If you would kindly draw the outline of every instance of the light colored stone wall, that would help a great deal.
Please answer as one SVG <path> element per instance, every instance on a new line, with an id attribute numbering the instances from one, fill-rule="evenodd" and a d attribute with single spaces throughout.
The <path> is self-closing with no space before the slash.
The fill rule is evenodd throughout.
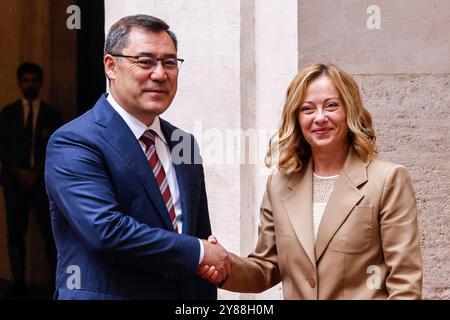
<path id="1" fill-rule="evenodd" d="M 353 75 L 361 88 L 364 103 L 372 115 L 381 158 L 403 164 L 411 174 L 417 199 L 424 268 L 424 299 L 450 299 L 450 200 L 450 142 L 448 134 L 450 127 L 450 27 L 450 6 L 447 0 L 434 0 L 426 1 L 414 0 L 340 1 L 324 0 L 319 2 L 299 1 L 299 63 L 301 67 L 318 62 L 335 63 Z M 370 15 L 366 10 L 370 5 L 377 5 L 380 10 L 380 29 L 368 30 L 366 22 Z"/>
<path id="2" fill-rule="evenodd" d="M 372 114 L 381 158 L 402 164 L 407 168 L 412 178 L 416 194 L 421 235 L 424 276 L 424 287 L 423 294 L 425 299 L 450 299 L 450 200 L 450 140 L 448 134 L 450 127 L 450 74 L 429 75 L 383 75 L 355 76 L 361 88 L 365 105 Z"/>
<path id="3" fill-rule="evenodd" d="M 317 1 L 299 0 L 299 41 L 300 53 L 299 58 L 301 67 L 320 61 L 325 62 L 339 61 L 340 66 L 352 74 L 376 74 L 435 73 L 450 72 L 450 33 L 448 33 L 450 17 L 450 5 L 448 0 L 343 0 L 325 0 Z M 379 29 L 371 29 L 375 22 L 371 18 L 374 13 L 373 7 L 380 12 Z"/>
<path id="4" fill-rule="evenodd" d="M 173 104 L 163 116 L 177 126 L 194 133 L 202 150 L 202 154 L 206 163 L 205 167 L 206 183 L 213 230 L 226 247 L 235 252 L 239 252 L 240 244 L 240 230 L 237 226 L 240 218 L 241 194 L 239 177 L 240 173 L 240 166 L 237 162 L 226 165 L 217 163 L 224 155 L 207 152 L 215 145 L 213 141 L 219 141 L 226 129 L 239 128 L 241 124 L 240 102 L 240 1 L 207 1 L 199 0 L 163 1 L 132 1 L 110 0 L 105 2 L 105 29 L 109 29 L 110 25 L 123 16 L 139 13 L 153 15 L 166 21 L 177 35 L 179 42 L 178 55 L 185 60 L 180 73 L 178 92 Z M 231 299 L 238 298 L 237 294 L 225 293 L 221 296 Z"/>
<path id="5" fill-rule="evenodd" d="M 246 203 L 250 210 L 241 209 L 241 239 L 242 243 L 240 253 L 245 256 L 254 249 L 257 239 L 257 227 L 259 223 L 260 205 L 266 187 L 267 173 L 263 160 L 266 153 L 269 139 L 278 127 L 286 90 L 290 82 L 297 72 L 298 68 L 297 59 L 298 55 L 297 15 L 297 0 L 284 0 L 282 6 L 276 1 L 257 0 L 253 1 L 241 0 L 242 3 L 253 3 L 253 19 L 245 16 L 241 12 L 241 20 L 248 22 L 254 19 L 254 70 L 255 88 L 254 103 L 251 115 L 247 121 L 252 121 L 248 129 L 253 129 L 258 135 L 258 147 L 253 149 L 259 161 L 257 165 L 249 165 L 241 171 L 240 181 L 248 186 L 242 190 L 241 197 L 248 197 Z M 259 294 L 242 294 L 241 299 L 282 299 L 281 284 L 271 289 Z M 252 45 L 250 38 L 242 37 L 241 49 Z M 242 95 L 252 85 L 246 82 L 241 85 Z M 244 116 L 248 106 L 242 104 L 241 109 Z M 246 176 L 249 170 L 254 174 L 250 177 Z M 243 29 L 244 35 L 248 34 Z M 242 220 L 245 216 L 248 220 Z"/>
<path id="6" fill-rule="evenodd" d="M 405 165 L 411 174 L 417 195 L 424 262 L 424 298 L 446 299 L 450 298 L 449 241 L 449 157 L 449 87 L 450 61 L 448 57 L 450 40 L 448 35 L 450 8 L 446 0 L 357 1 L 353 0 L 336 1 L 326 0 L 321 1 L 285 0 L 281 2 L 258 0 L 184 0 L 134 1 L 106 0 L 106 30 L 115 21 L 125 15 L 140 13 L 155 15 L 167 21 L 179 37 L 179 55 L 187 60 L 180 73 L 179 90 L 173 105 L 163 117 L 196 135 L 202 148 L 213 231 L 225 247 L 236 253 L 246 255 L 254 247 L 259 219 L 259 208 L 266 180 L 261 163 L 216 163 L 221 155 L 214 154 L 214 147 L 226 144 L 226 131 L 233 129 L 274 129 L 278 126 L 287 86 L 298 69 L 314 62 L 334 62 L 352 74 L 361 87 L 365 104 L 373 116 L 381 157 Z M 219 290 L 219 299 L 278 299 L 282 297 L 279 286 L 259 295 L 240 295 Z M 369 30 L 366 25 L 369 15 L 365 10 L 371 5 L 377 5 L 381 11 L 381 29 Z M 262 147 L 254 151 L 261 160 L 267 143 L 267 137 L 260 139 Z M 222 154 L 223 159 L 237 150 Z"/>
<path id="7" fill-rule="evenodd" d="M 253 249 L 256 242 L 259 217 L 259 207 L 265 187 L 266 173 L 262 164 L 270 134 L 278 125 L 279 115 L 287 86 L 297 71 L 297 0 L 283 1 L 283 7 L 276 3 L 262 0 L 224 0 L 134 1 L 106 0 L 105 4 L 106 30 L 122 16 L 140 13 L 154 15 L 166 21 L 177 34 L 179 41 L 179 56 L 185 59 L 180 75 L 178 92 L 173 104 L 163 116 L 174 124 L 194 133 L 199 143 L 205 163 L 206 180 L 213 232 L 228 250 L 245 256 Z M 259 295 L 242 295 L 220 290 L 219 299 L 281 299 L 280 286 Z M 255 135 L 260 138 L 255 142 L 247 137 L 247 147 L 240 151 L 239 129 L 248 137 Z M 259 161 L 240 162 L 239 151 L 241 156 L 257 157 Z M 234 148 L 228 137 L 236 137 Z"/>

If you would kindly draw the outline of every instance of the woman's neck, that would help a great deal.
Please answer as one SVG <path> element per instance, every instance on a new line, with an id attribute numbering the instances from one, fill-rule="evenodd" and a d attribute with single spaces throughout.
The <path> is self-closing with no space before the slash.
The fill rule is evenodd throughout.
<path id="1" fill-rule="evenodd" d="M 314 173 L 320 176 L 333 176 L 338 175 L 343 168 L 348 151 L 349 146 L 346 144 L 345 148 L 341 148 L 339 152 L 333 151 L 325 151 L 321 152 L 313 151 L 312 154 Z"/>

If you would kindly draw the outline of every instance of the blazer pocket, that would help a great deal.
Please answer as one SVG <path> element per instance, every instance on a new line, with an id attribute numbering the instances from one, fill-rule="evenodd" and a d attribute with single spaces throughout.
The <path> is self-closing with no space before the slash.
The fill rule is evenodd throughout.
<path id="1" fill-rule="evenodd" d="M 336 233 L 330 244 L 330 250 L 338 252 L 349 253 L 360 253 L 369 248 L 372 244 L 374 236 L 374 207 L 371 205 L 361 205 L 355 207 Z"/>

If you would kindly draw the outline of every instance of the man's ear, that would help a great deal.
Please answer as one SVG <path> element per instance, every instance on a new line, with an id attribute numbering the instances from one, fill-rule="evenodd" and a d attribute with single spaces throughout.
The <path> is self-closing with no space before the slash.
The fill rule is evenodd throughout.
<path id="1" fill-rule="evenodd" d="M 109 54 L 106 54 L 103 59 L 104 63 L 104 67 L 106 76 L 111 80 L 114 80 L 116 76 L 116 67 L 117 67 L 115 59 Z"/>

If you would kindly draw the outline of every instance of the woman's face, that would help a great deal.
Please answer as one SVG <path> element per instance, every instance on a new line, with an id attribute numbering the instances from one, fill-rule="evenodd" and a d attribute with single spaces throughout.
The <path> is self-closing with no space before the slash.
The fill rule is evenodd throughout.
<path id="1" fill-rule="evenodd" d="M 320 76 L 312 81 L 307 88 L 305 98 L 301 105 L 298 119 L 304 137 L 311 148 L 312 152 L 341 152 L 347 149 L 348 139 L 347 141 L 348 131 L 345 108 L 338 92 L 330 79 L 326 76 Z"/>

